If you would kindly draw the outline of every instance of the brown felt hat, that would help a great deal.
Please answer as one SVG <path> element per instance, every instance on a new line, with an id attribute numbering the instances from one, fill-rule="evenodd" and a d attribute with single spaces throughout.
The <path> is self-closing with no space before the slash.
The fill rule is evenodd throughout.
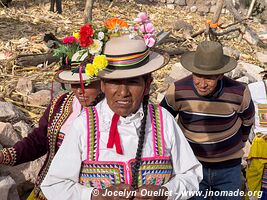
<path id="1" fill-rule="evenodd" d="M 205 41 L 201 43 L 197 47 L 196 51 L 187 53 L 181 56 L 181 63 L 183 67 L 192 72 L 197 74 L 206 75 L 216 75 L 225 73 L 230 71 L 234 69 L 237 65 L 237 63 L 235 59 L 226 55 L 223 54 L 223 48 L 221 44 L 217 42 L 211 41 Z"/>
<path id="2" fill-rule="evenodd" d="M 138 37 L 132 38 L 128 35 L 124 35 L 119 37 L 112 37 L 105 45 L 103 54 L 105 54 L 109 64 L 105 69 L 99 72 L 98 77 L 105 79 L 122 79 L 135 77 L 145 75 L 157 70 L 161 68 L 167 64 L 169 60 L 169 57 L 167 53 L 157 51 L 153 51 L 147 47 L 142 37 Z"/>

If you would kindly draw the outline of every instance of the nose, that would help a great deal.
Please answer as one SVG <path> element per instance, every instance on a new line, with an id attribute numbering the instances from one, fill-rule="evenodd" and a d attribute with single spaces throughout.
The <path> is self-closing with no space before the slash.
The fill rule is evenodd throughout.
<path id="1" fill-rule="evenodd" d="M 206 81 L 204 80 L 206 79 L 200 78 L 199 81 L 199 85 L 201 88 L 205 88 L 207 85 Z"/>
<path id="2" fill-rule="evenodd" d="M 82 94 L 82 89 L 81 88 L 77 88 L 77 90 L 78 94 Z"/>
<path id="3" fill-rule="evenodd" d="M 118 87 L 117 94 L 121 97 L 127 97 L 129 94 L 129 89 L 127 85 L 125 84 L 120 84 Z"/>

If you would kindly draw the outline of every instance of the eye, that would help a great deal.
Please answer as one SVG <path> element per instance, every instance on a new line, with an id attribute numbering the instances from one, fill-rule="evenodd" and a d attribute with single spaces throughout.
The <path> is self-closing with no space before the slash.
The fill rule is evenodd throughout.
<path id="1" fill-rule="evenodd" d="M 131 80 L 130 78 L 129 83 L 134 84 L 138 84 L 139 82 L 139 81 L 135 79 Z"/>

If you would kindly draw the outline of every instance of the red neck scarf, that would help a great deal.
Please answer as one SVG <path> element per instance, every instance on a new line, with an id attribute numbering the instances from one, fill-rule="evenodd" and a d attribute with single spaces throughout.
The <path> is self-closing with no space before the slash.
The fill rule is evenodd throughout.
<path id="1" fill-rule="evenodd" d="M 108 142 L 107 144 L 107 148 L 113 148 L 115 143 L 116 151 L 117 153 L 123 155 L 122 146 L 121 148 L 120 138 L 117 126 L 118 122 L 118 121 L 120 117 L 118 114 L 114 113 L 112 120 L 110 129 Z"/>

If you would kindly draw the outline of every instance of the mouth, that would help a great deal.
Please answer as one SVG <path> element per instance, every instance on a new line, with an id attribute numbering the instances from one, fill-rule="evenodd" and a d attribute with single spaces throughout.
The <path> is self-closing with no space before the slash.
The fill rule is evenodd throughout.
<path id="1" fill-rule="evenodd" d="M 88 98 L 82 97 L 78 97 L 80 101 L 84 101 L 88 100 Z"/>
<path id="2" fill-rule="evenodd" d="M 130 105 L 131 101 L 129 100 L 119 100 L 115 101 L 118 106 L 121 107 L 126 107 Z"/>
<path id="3" fill-rule="evenodd" d="M 206 89 L 202 89 L 198 88 L 198 92 L 199 91 L 203 93 L 209 91 Z"/>

